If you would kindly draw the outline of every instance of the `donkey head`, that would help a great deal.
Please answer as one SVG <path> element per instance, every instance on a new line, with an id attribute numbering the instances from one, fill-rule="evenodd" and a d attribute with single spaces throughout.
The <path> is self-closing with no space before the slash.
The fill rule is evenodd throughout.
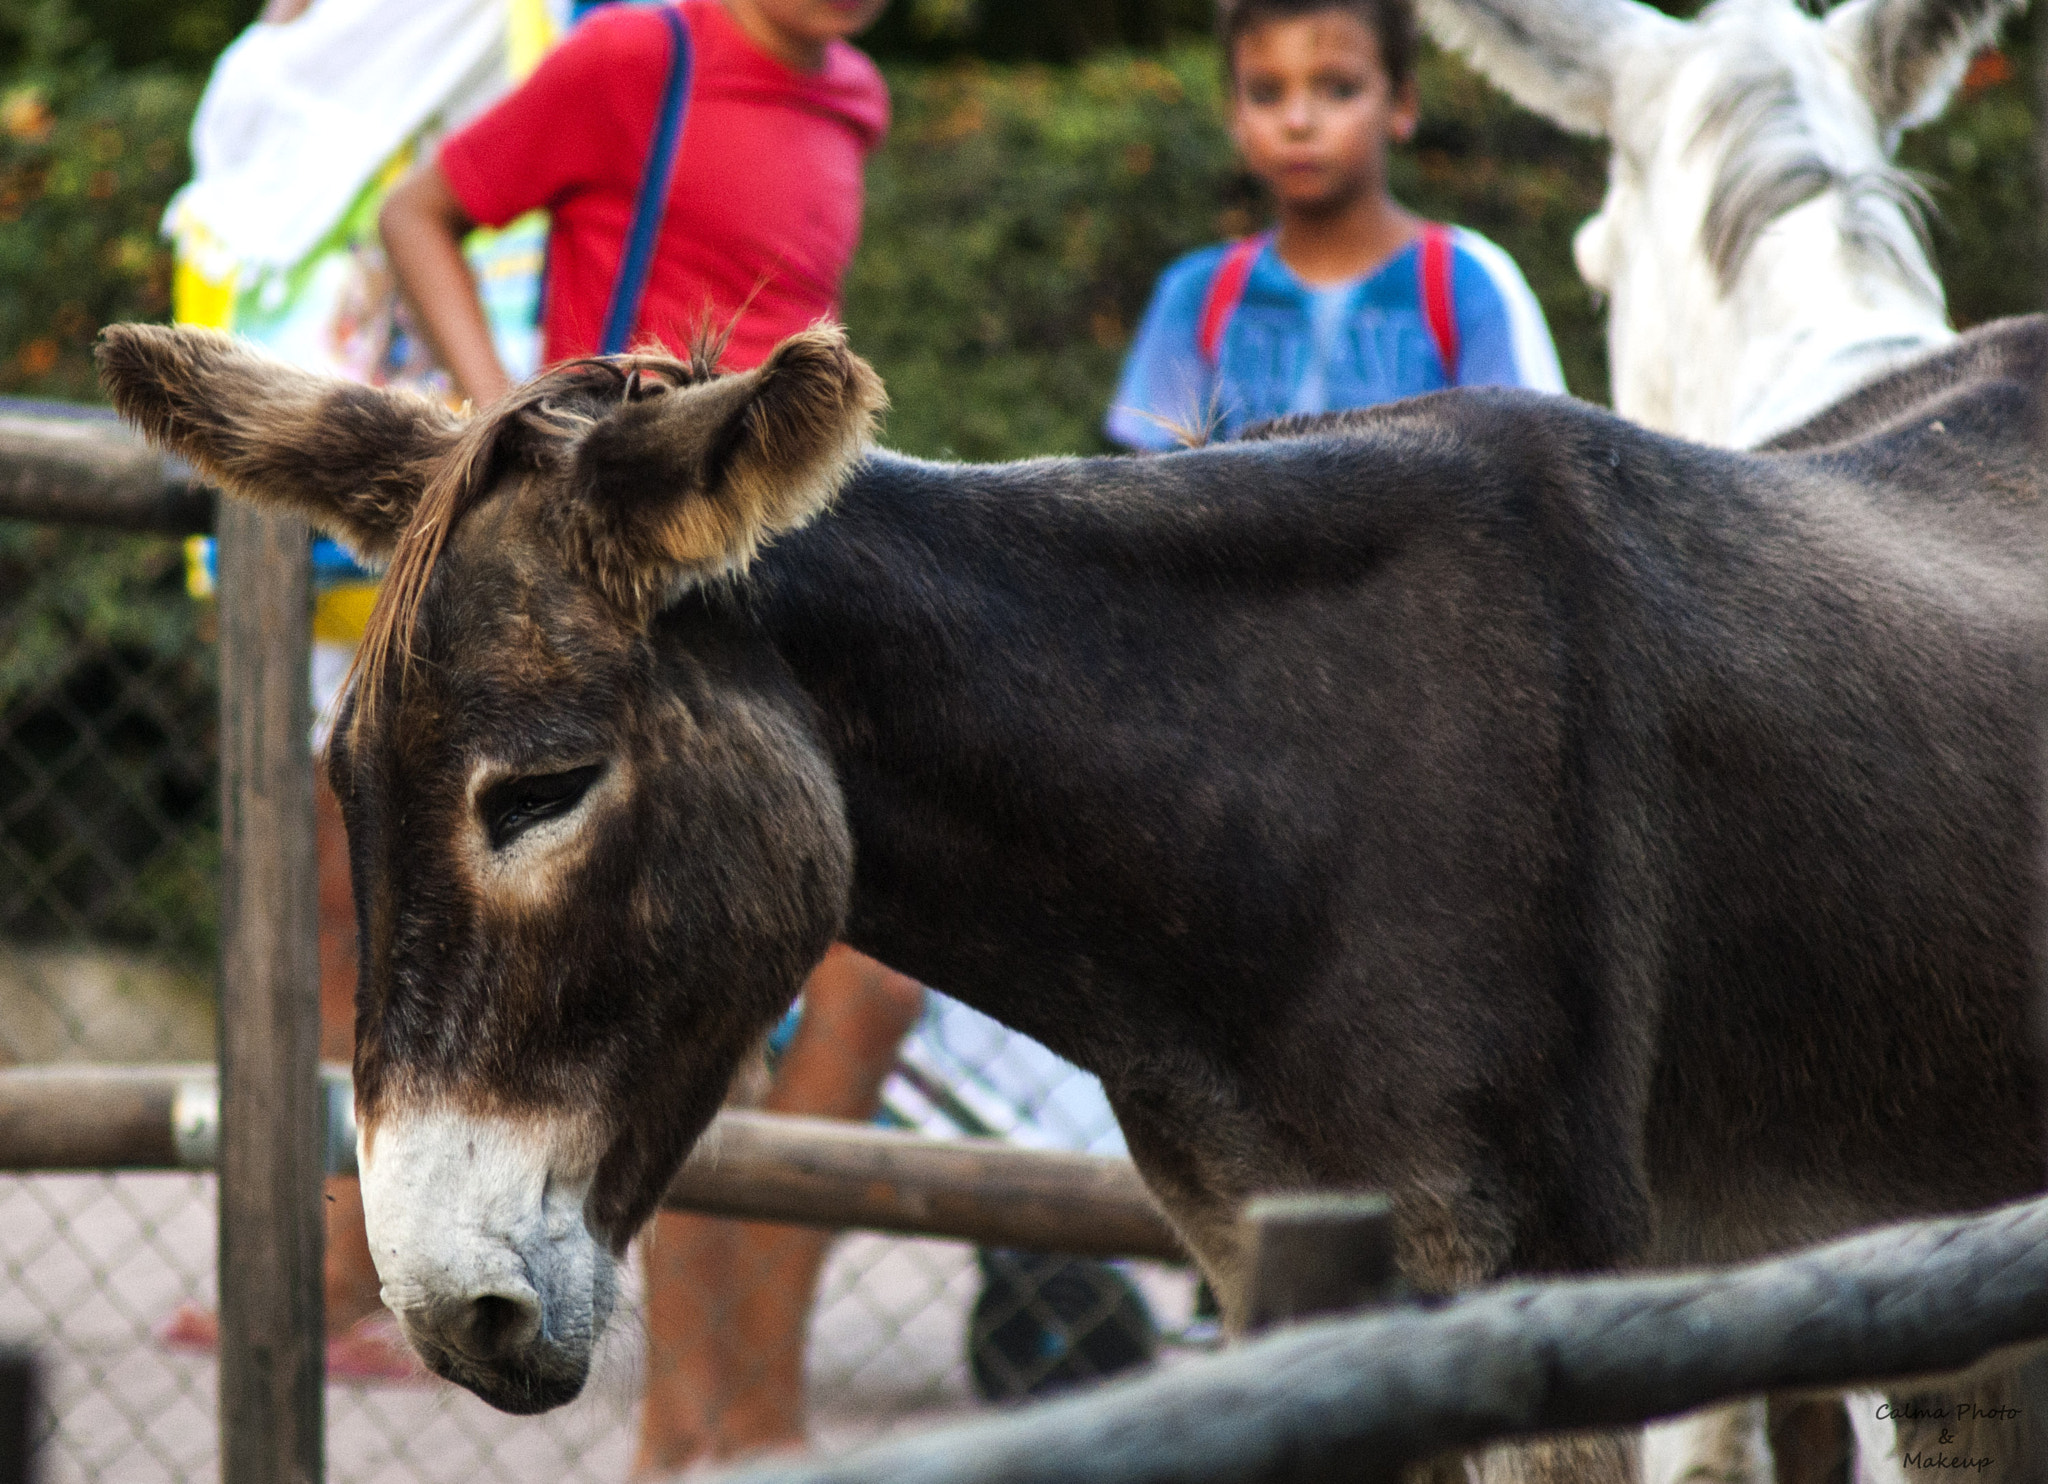
<path id="1" fill-rule="evenodd" d="M 1608 197 L 1574 244 L 1582 276 L 1610 299 L 1609 344 L 1616 410 L 1651 426 L 1718 442 L 1750 442 L 1796 423 L 1881 367 L 1864 359 L 1946 337 L 1945 305 L 1922 240 L 1922 195 L 1890 162 L 1902 130 L 1936 116 L 1960 81 L 1970 57 L 2023 0 L 1848 0 L 1821 19 L 1791 0 L 1715 0 L 1691 23 L 1672 19 L 1638 0 L 1421 0 L 1430 27 L 1524 105 L 1575 131 L 1608 135 L 1613 144 Z"/>
<path id="2" fill-rule="evenodd" d="M 466 423 L 427 401 L 299 373 L 211 332 L 123 325 L 105 334 L 101 371 L 121 411 L 237 496 L 299 511 L 390 570 L 327 761 L 347 822 L 362 945 L 355 1067 L 364 1205 L 385 1299 L 433 1369 L 510 1411 L 540 1411 L 578 1393 L 611 1304 L 616 1260 L 715 1111 L 732 1076 L 839 930 L 850 880 L 850 847 L 841 796 L 803 700 L 768 647 L 695 588 L 740 574 L 761 542 L 820 511 L 863 446 L 882 400 L 879 382 L 833 329 L 806 331 L 742 376 L 653 355 L 575 364 L 541 377 Z"/>

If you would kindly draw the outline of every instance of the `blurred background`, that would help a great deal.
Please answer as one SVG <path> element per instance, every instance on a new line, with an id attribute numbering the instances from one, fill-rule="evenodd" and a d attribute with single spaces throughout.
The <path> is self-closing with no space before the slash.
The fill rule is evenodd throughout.
<path id="1" fill-rule="evenodd" d="M 856 346 L 884 375 L 893 400 L 885 441 L 913 454 L 983 460 L 1103 450 L 1099 427 L 1127 343 L 1158 270 L 1186 249 L 1263 225 L 1262 202 L 1231 161 L 1208 0 L 898 0 L 863 42 L 888 73 L 897 121 L 869 172 L 866 226 L 843 306 Z M 188 598 L 179 541 L 0 521 L 0 1063 L 212 1059 L 218 859 L 211 606 Z M 189 169 L 185 135 L 213 59 L 255 15 L 257 0 L 0 0 L 0 396 L 97 402 L 89 347 L 105 322 L 169 317 L 172 262 L 157 224 Z M 172 1352 L 154 1338 L 176 1304 L 213 1298 L 212 1189 L 207 1176 L 0 1178 L 0 1330 L 50 1357 L 48 1477 L 129 1481 L 213 1476 L 212 1359 Z M 825 1444 L 1039 1385 L 1074 1341 L 1025 1278 L 960 1245 L 850 1236 L 835 1249 L 813 1323 L 812 1430 Z M 1394 161 L 1393 193 L 1425 214 L 1474 226 L 1512 253 L 1547 311 L 1571 391 L 1604 402 L 1608 383 L 1597 307 L 1572 268 L 1570 236 L 1602 196 L 1605 146 L 1572 138 L 1512 107 L 1462 66 L 1424 47 L 1420 134 Z M 2037 308 L 2044 281 L 2033 47 L 2018 26 L 1974 66 L 1962 97 L 1903 151 L 1934 191 L 1936 255 L 1958 325 Z M 447 1387 L 330 1389 L 330 1478 L 624 1478 L 635 1384 L 631 1334 L 622 1333 L 589 1398 L 553 1418 L 514 1423 Z M 1058 1063 L 940 1000 L 919 1035 L 926 1077 L 893 1087 L 904 1120 L 956 1133 L 1022 1118 L 1058 1123 L 1068 1147 L 1120 1148 L 1106 1109 Z M 1186 1274 L 1129 1268 L 1116 1280 L 1066 1278 L 1060 1313 L 1135 1327 L 1140 1349 L 1200 1332 Z M 1033 1304 L 1032 1316 L 977 1363 L 1031 1359 L 1009 1382 L 975 1375 L 975 1347 Z M 952 1124 L 927 1094 L 952 1090 Z M 1028 1299 L 989 1310 L 994 1290 Z"/>
<path id="2" fill-rule="evenodd" d="M 1222 123 L 1209 0 L 898 0 L 861 44 L 885 66 L 895 100 L 896 126 L 871 171 L 863 248 L 847 286 L 846 315 L 858 346 L 883 372 L 895 400 L 888 441 L 909 452 L 984 460 L 1100 449 L 1098 425 L 1128 338 L 1158 269 L 1183 250 L 1261 224 L 1259 200 L 1234 168 Z M 156 229 L 165 202 L 187 175 L 185 132 L 212 59 L 255 14 L 256 0 L 0 0 L 0 394 L 95 398 L 88 348 L 101 323 L 168 314 L 170 256 Z M 1570 233 L 1600 199 L 1604 153 L 1512 107 L 1458 63 L 1424 49 L 1421 132 L 1395 159 L 1394 194 L 1419 210 L 1484 231 L 1521 263 L 1549 318 L 1573 393 L 1604 402 L 1607 385 L 1595 307 L 1570 264 Z M 1908 139 L 1904 163 L 1927 174 L 1941 211 L 1936 251 L 1958 325 L 2035 308 L 2041 275 L 2032 52 L 2021 21 L 1942 120 Z"/>

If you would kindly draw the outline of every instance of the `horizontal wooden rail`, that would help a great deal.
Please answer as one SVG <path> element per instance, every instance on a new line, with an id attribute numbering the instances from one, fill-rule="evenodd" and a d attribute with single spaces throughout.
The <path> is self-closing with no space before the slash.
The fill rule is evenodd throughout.
<path id="1" fill-rule="evenodd" d="M 107 410 L 68 404 L 0 399 L 0 518 L 180 535 L 212 531 L 215 518 L 215 497 L 181 461 L 158 454 Z"/>
<path id="2" fill-rule="evenodd" d="M 981 1244 L 1088 1255 L 1182 1259 L 1182 1250 L 1128 1160 L 1014 1147 L 987 1139 L 947 1139 L 825 1120 L 733 1110 L 716 1120 L 667 1194 L 667 1207 L 741 1218 L 963 1239 Z M 213 1168 L 218 1152 L 218 1099 L 213 1067 L 60 1065 L 0 1070 L 0 1171 Z M 354 1169 L 352 1095 L 344 1068 L 327 1068 L 330 1169 Z"/>
<path id="3" fill-rule="evenodd" d="M 665 1203 L 669 1208 L 812 1225 L 958 1237 L 986 1245 L 1103 1256 L 1142 1256 L 1181 1261 L 1186 1256 L 1128 1159 L 1008 1146 L 992 1139 L 949 1139 L 820 1119 L 736 1111 L 720 1115 L 671 1187 Z"/>
<path id="4" fill-rule="evenodd" d="M 14 1172 L 186 1168 L 210 1168 L 217 1153 L 217 1106 L 210 1110 L 205 1144 L 186 1158 L 181 1150 L 180 1122 L 193 1116 L 183 1092 L 195 1084 L 214 1095 L 214 1072 L 212 1066 L 59 1066 L 10 1069 L 0 1074 L 0 1169 Z"/>
<path id="5" fill-rule="evenodd" d="M 1445 1451 L 1563 1430 L 1625 1428 L 1728 1400 L 1774 1391 L 1851 1386 L 1958 1371 L 2012 1345 L 2048 1338 L 2048 1199 L 1969 1218 L 1908 1223 L 1751 1266 L 1666 1277 L 1524 1283 L 1471 1292 L 1434 1307 L 1307 1323 L 1229 1352 L 1033 1408 L 887 1441 L 828 1460 L 783 1462 L 720 1476 L 730 1484 L 1186 1484 L 1239 1484 L 1286 1479 L 1292 1484 L 1392 1484 L 1407 1466 Z"/>

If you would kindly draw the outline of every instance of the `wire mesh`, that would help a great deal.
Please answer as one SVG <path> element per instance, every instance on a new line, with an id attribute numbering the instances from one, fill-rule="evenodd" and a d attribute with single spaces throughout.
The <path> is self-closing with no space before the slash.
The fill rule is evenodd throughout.
<path id="1" fill-rule="evenodd" d="M 583 1398 L 543 1418 L 512 1418 L 435 1379 L 404 1373 L 389 1323 L 358 1325 L 330 1350 L 327 1473 L 337 1484 L 621 1480 L 641 1461 L 738 1454 L 769 1439 L 839 1449 L 891 1429 L 1086 1381 L 1208 1335 L 1192 1315 L 1193 1279 L 1174 1268 L 976 1250 L 960 1243 L 689 1219 L 677 1228 L 724 1246 L 723 1281 L 646 1291 L 638 1258 L 626 1264 L 624 1297 Z M 195 1060 L 214 1055 L 213 965 L 217 949 L 216 694 L 208 608 L 185 597 L 178 542 L 0 523 L 0 1062 Z M 42 1474 L 50 1484 L 208 1480 L 217 1476 L 216 1387 L 207 1331 L 215 1301 L 215 1182 L 205 1175 L 129 1174 L 0 1177 L 0 1341 L 31 1346 L 44 1368 Z M 987 1134 L 1041 1147 L 1120 1152 L 1122 1143 L 1099 1086 L 1047 1050 L 934 993 L 883 1089 L 883 1120 L 940 1135 Z M 654 1267 L 691 1272 L 689 1253 L 668 1250 Z M 666 1338 L 649 1352 L 649 1323 Z"/>

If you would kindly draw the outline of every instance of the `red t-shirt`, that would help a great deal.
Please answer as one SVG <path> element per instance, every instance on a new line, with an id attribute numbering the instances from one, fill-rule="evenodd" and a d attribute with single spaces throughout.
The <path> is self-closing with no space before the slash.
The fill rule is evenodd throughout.
<path id="1" fill-rule="evenodd" d="M 717 0 L 689 0 L 680 7 L 690 29 L 694 70 L 675 174 L 632 344 L 651 336 L 682 349 L 701 325 L 723 326 L 743 309 L 730 338 L 725 364 L 741 370 L 759 363 L 778 340 L 836 312 L 840 281 L 856 247 L 863 210 L 863 161 L 887 130 L 887 87 L 871 61 L 845 42 L 832 42 L 820 73 L 802 74 L 758 50 Z M 618 3 L 595 12 L 578 25 L 523 84 L 443 143 L 437 159 L 457 200 L 474 222 L 495 227 L 537 207 L 552 212 L 542 350 L 548 362 L 595 352 L 627 235 L 673 50 L 666 21 L 649 7 Z"/>

